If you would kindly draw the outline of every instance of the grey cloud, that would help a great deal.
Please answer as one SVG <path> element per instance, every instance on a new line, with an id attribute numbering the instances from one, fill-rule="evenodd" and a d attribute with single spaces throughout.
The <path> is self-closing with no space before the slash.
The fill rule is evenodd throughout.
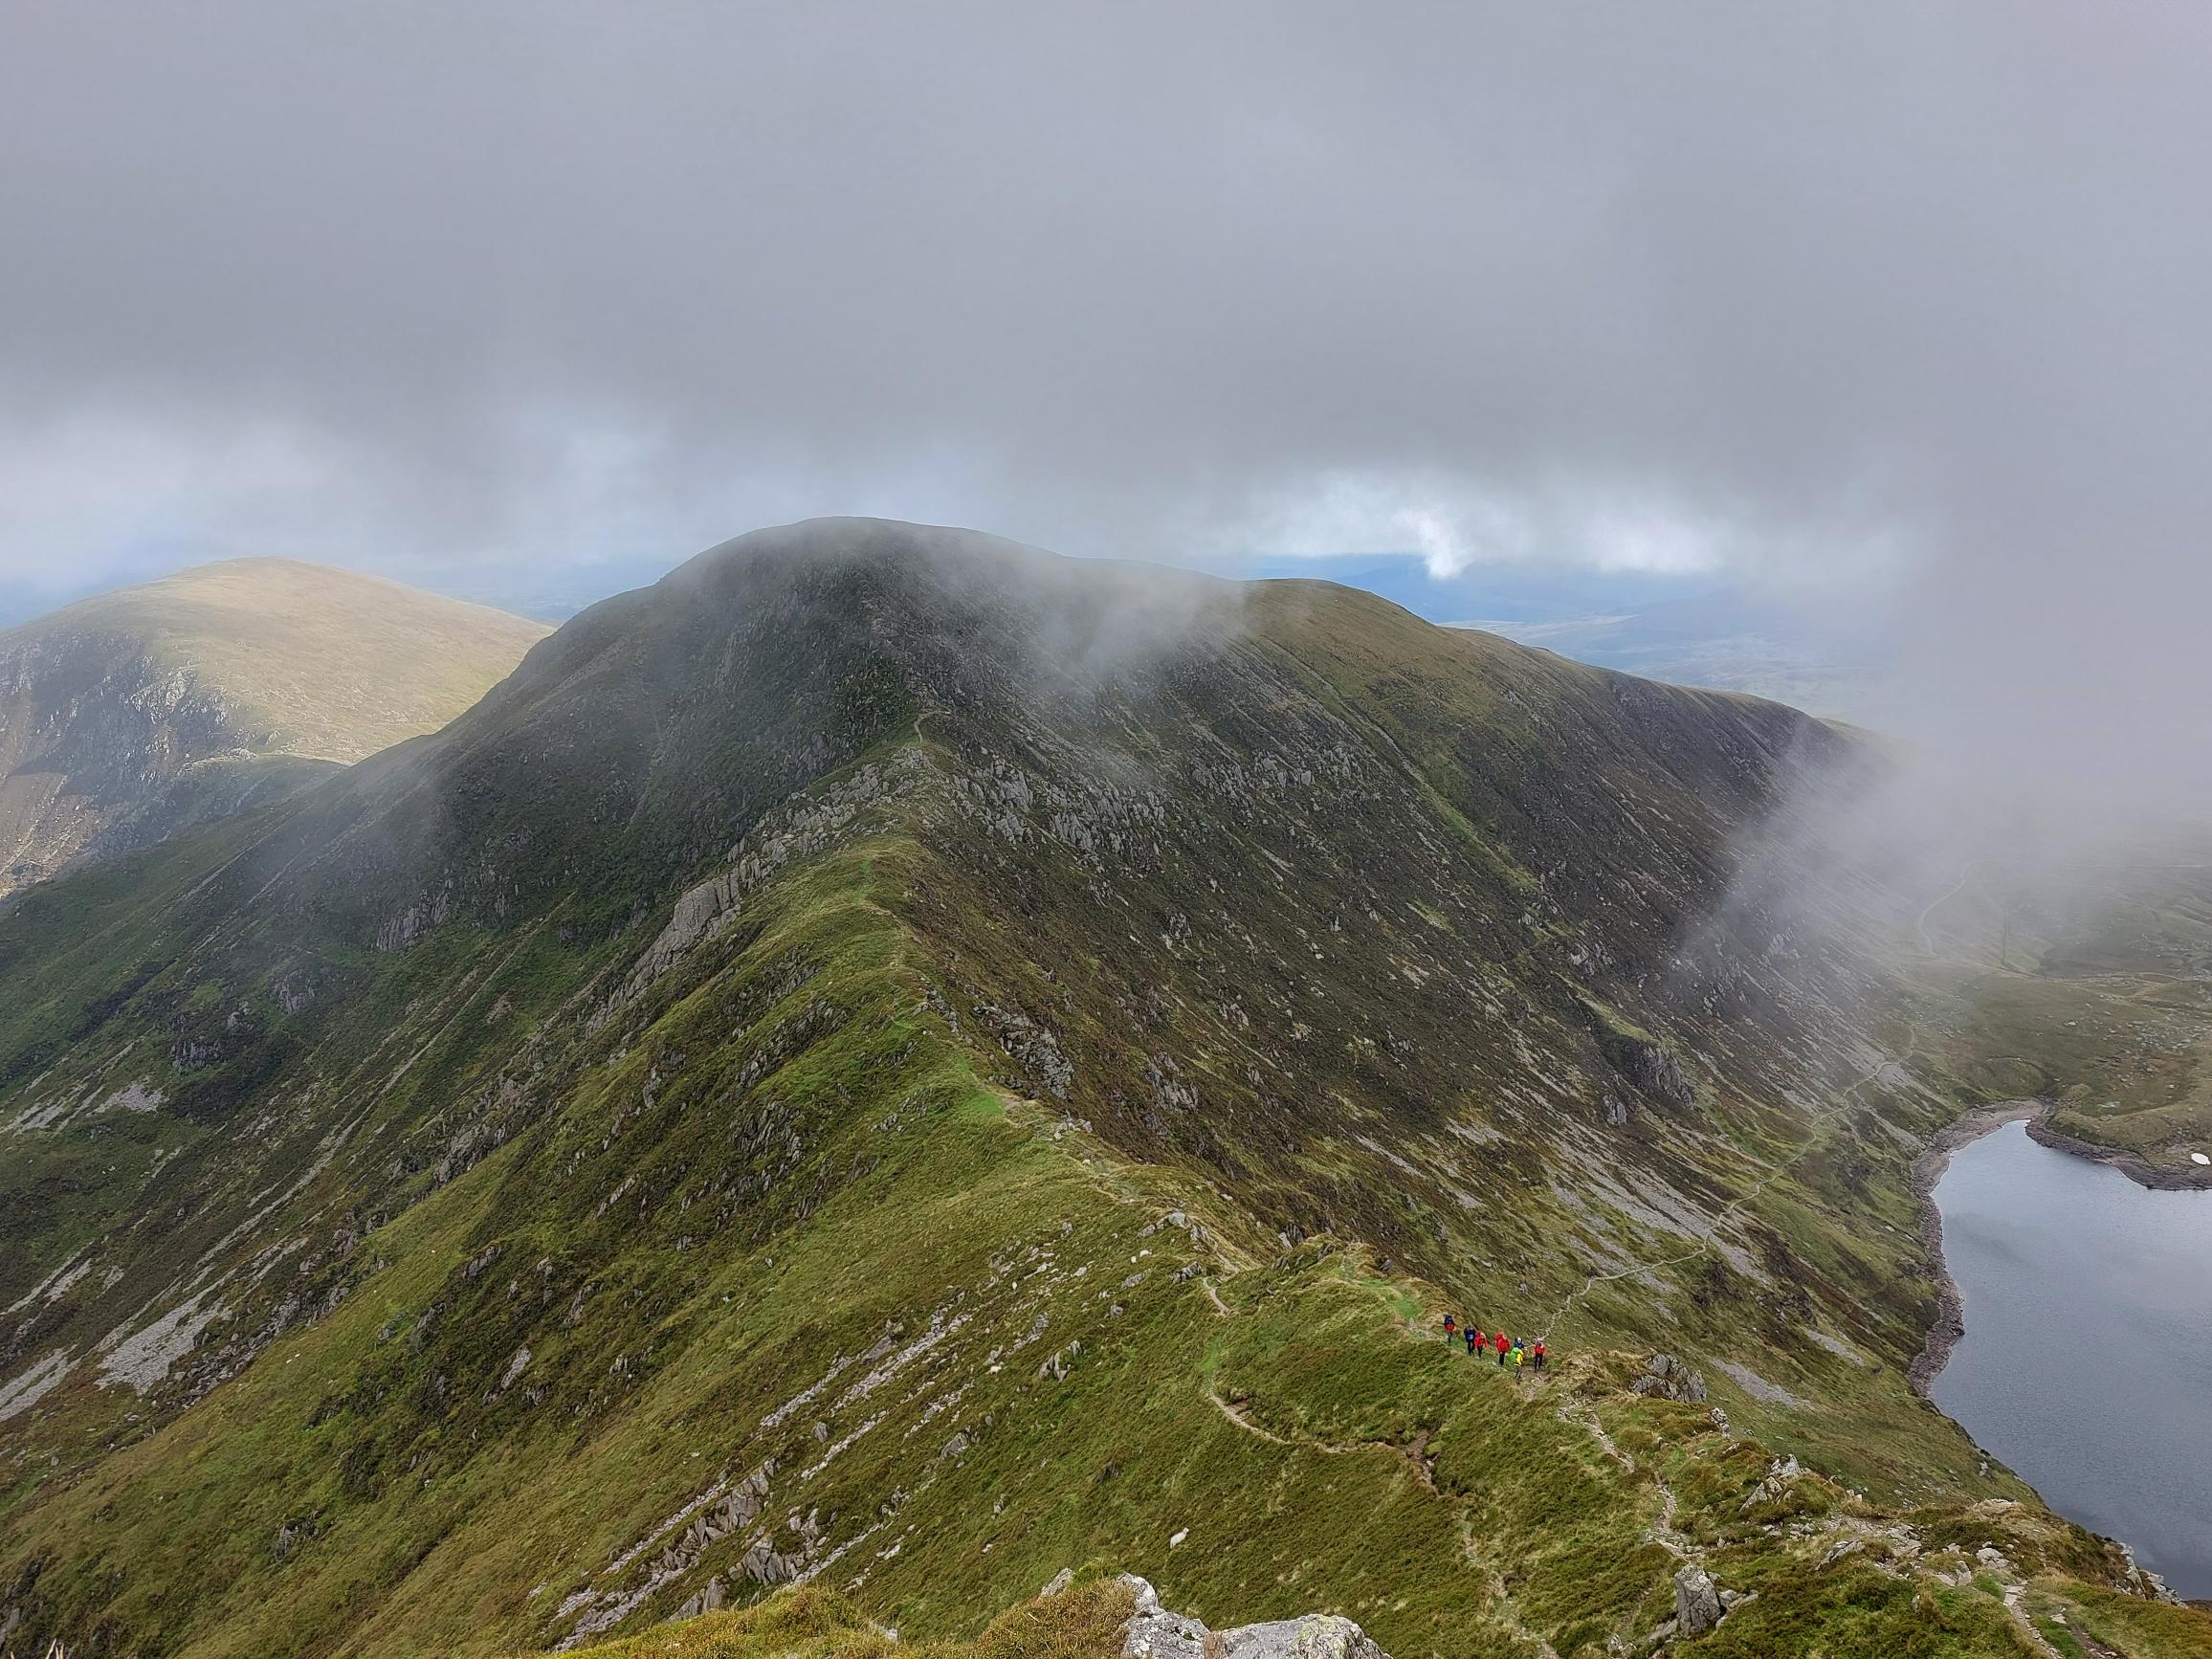
<path id="1" fill-rule="evenodd" d="M 2196 4 L 1471 5 L 779 6 L 525 3 L 234 4 L 18 6 L 0 28 L 0 573 L 279 548 L 434 577 L 441 566 L 678 553 L 756 522 L 847 510 L 963 522 L 1080 553 L 1420 546 L 1441 564 L 1493 556 L 1723 567 L 1783 585 L 1881 586 L 1897 598 L 1918 702 L 2022 752 L 2059 743 L 2088 764 L 2205 756 L 2194 649 L 2207 590 L 2207 179 L 2212 102 L 2201 96 L 2212 15 Z"/>

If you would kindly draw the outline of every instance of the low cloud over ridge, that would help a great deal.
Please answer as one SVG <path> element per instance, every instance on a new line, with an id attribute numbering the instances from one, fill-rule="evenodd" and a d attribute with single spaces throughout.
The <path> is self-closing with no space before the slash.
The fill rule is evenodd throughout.
<path id="1" fill-rule="evenodd" d="M 2212 107 L 2200 94 L 2212 16 L 2189 4 L 1588 8 L 1514 6 L 716 7 L 544 3 L 333 9 L 234 3 L 18 8 L 0 33 L 0 202 L 13 254 L 0 273 L 0 577 L 52 579 L 254 551 L 331 558 L 425 580 L 700 546 L 749 524 L 842 510 L 972 523 L 1067 551 L 1166 555 L 1415 548 L 1439 571 L 1501 558 L 1726 573 L 1774 585 L 1890 596 L 1929 719 L 2011 760 L 2063 756 L 2081 777 L 2138 794 L 2206 766 L 2194 657 L 2207 601 L 2212 476 L 2200 452 L 2212 372 L 2201 303 Z"/>

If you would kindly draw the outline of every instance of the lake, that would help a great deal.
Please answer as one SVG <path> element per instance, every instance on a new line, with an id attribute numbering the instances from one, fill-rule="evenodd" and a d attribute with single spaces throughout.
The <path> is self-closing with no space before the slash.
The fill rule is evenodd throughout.
<path id="1" fill-rule="evenodd" d="M 1932 1390 L 1936 1403 L 2069 1518 L 2133 1545 L 2142 1565 L 2159 1572 L 2182 1597 L 2212 1598 L 2212 1191 L 2150 1192 L 2106 1166 L 2037 1145 L 2017 1120 L 1956 1152 L 1936 1189 L 1947 1266 L 1960 1292 L 1965 1331 Z"/>

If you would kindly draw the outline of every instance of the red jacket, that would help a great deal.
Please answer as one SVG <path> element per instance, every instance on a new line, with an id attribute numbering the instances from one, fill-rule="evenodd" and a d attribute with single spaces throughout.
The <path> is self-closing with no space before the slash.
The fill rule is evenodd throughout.
<path id="1" fill-rule="evenodd" d="M 1509 1346 L 1507 1335 L 1501 1330 L 1496 1336 L 1494 1340 L 1497 1351 L 1504 1352 Z"/>

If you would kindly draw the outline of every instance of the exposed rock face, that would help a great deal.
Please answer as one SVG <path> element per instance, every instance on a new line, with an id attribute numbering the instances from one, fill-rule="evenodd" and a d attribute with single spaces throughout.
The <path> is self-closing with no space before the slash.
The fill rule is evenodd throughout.
<path id="1" fill-rule="evenodd" d="M 1152 1583 L 1139 1577 L 1124 1576 L 1136 1597 L 1136 1609 L 1126 1628 L 1122 1649 L 1125 1659 L 1388 1659 L 1388 1655 L 1353 1621 L 1338 1615 L 1310 1615 L 1301 1619 L 1253 1624 L 1211 1633 L 1200 1620 L 1164 1609 Z"/>
<path id="2" fill-rule="evenodd" d="M 1664 1353 L 1652 1355 L 1643 1373 L 1629 1384 L 1633 1392 L 1649 1397 L 1656 1397 L 1688 1403 L 1703 1403 L 1707 1397 L 1707 1387 L 1702 1376 L 1679 1359 Z"/>
<path id="3" fill-rule="evenodd" d="M 1389 1659 L 1354 1621 L 1336 1615 L 1313 1615 L 1298 1620 L 1255 1624 L 1223 1632 L 1223 1659 Z"/>
<path id="4" fill-rule="evenodd" d="M 1122 1648 L 1124 1659 L 1204 1659 L 1208 1628 L 1199 1620 L 1163 1609 L 1153 1584 L 1139 1577 L 1124 1576 L 1136 1597 L 1136 1606 L 1126 1629 Z"/>
<path id="5" fill-rule="evenodd" d="M 1626 1077 L 1647 1094 L 1675 1106 L 1690 1105 L 1694 1097 L 1694 1090 L 1677 1058 L 1666 1048 L 1653 1042 L 1632 1037 L 1615 1037 L 1604 1044 L 1608 1057 Z"/>

